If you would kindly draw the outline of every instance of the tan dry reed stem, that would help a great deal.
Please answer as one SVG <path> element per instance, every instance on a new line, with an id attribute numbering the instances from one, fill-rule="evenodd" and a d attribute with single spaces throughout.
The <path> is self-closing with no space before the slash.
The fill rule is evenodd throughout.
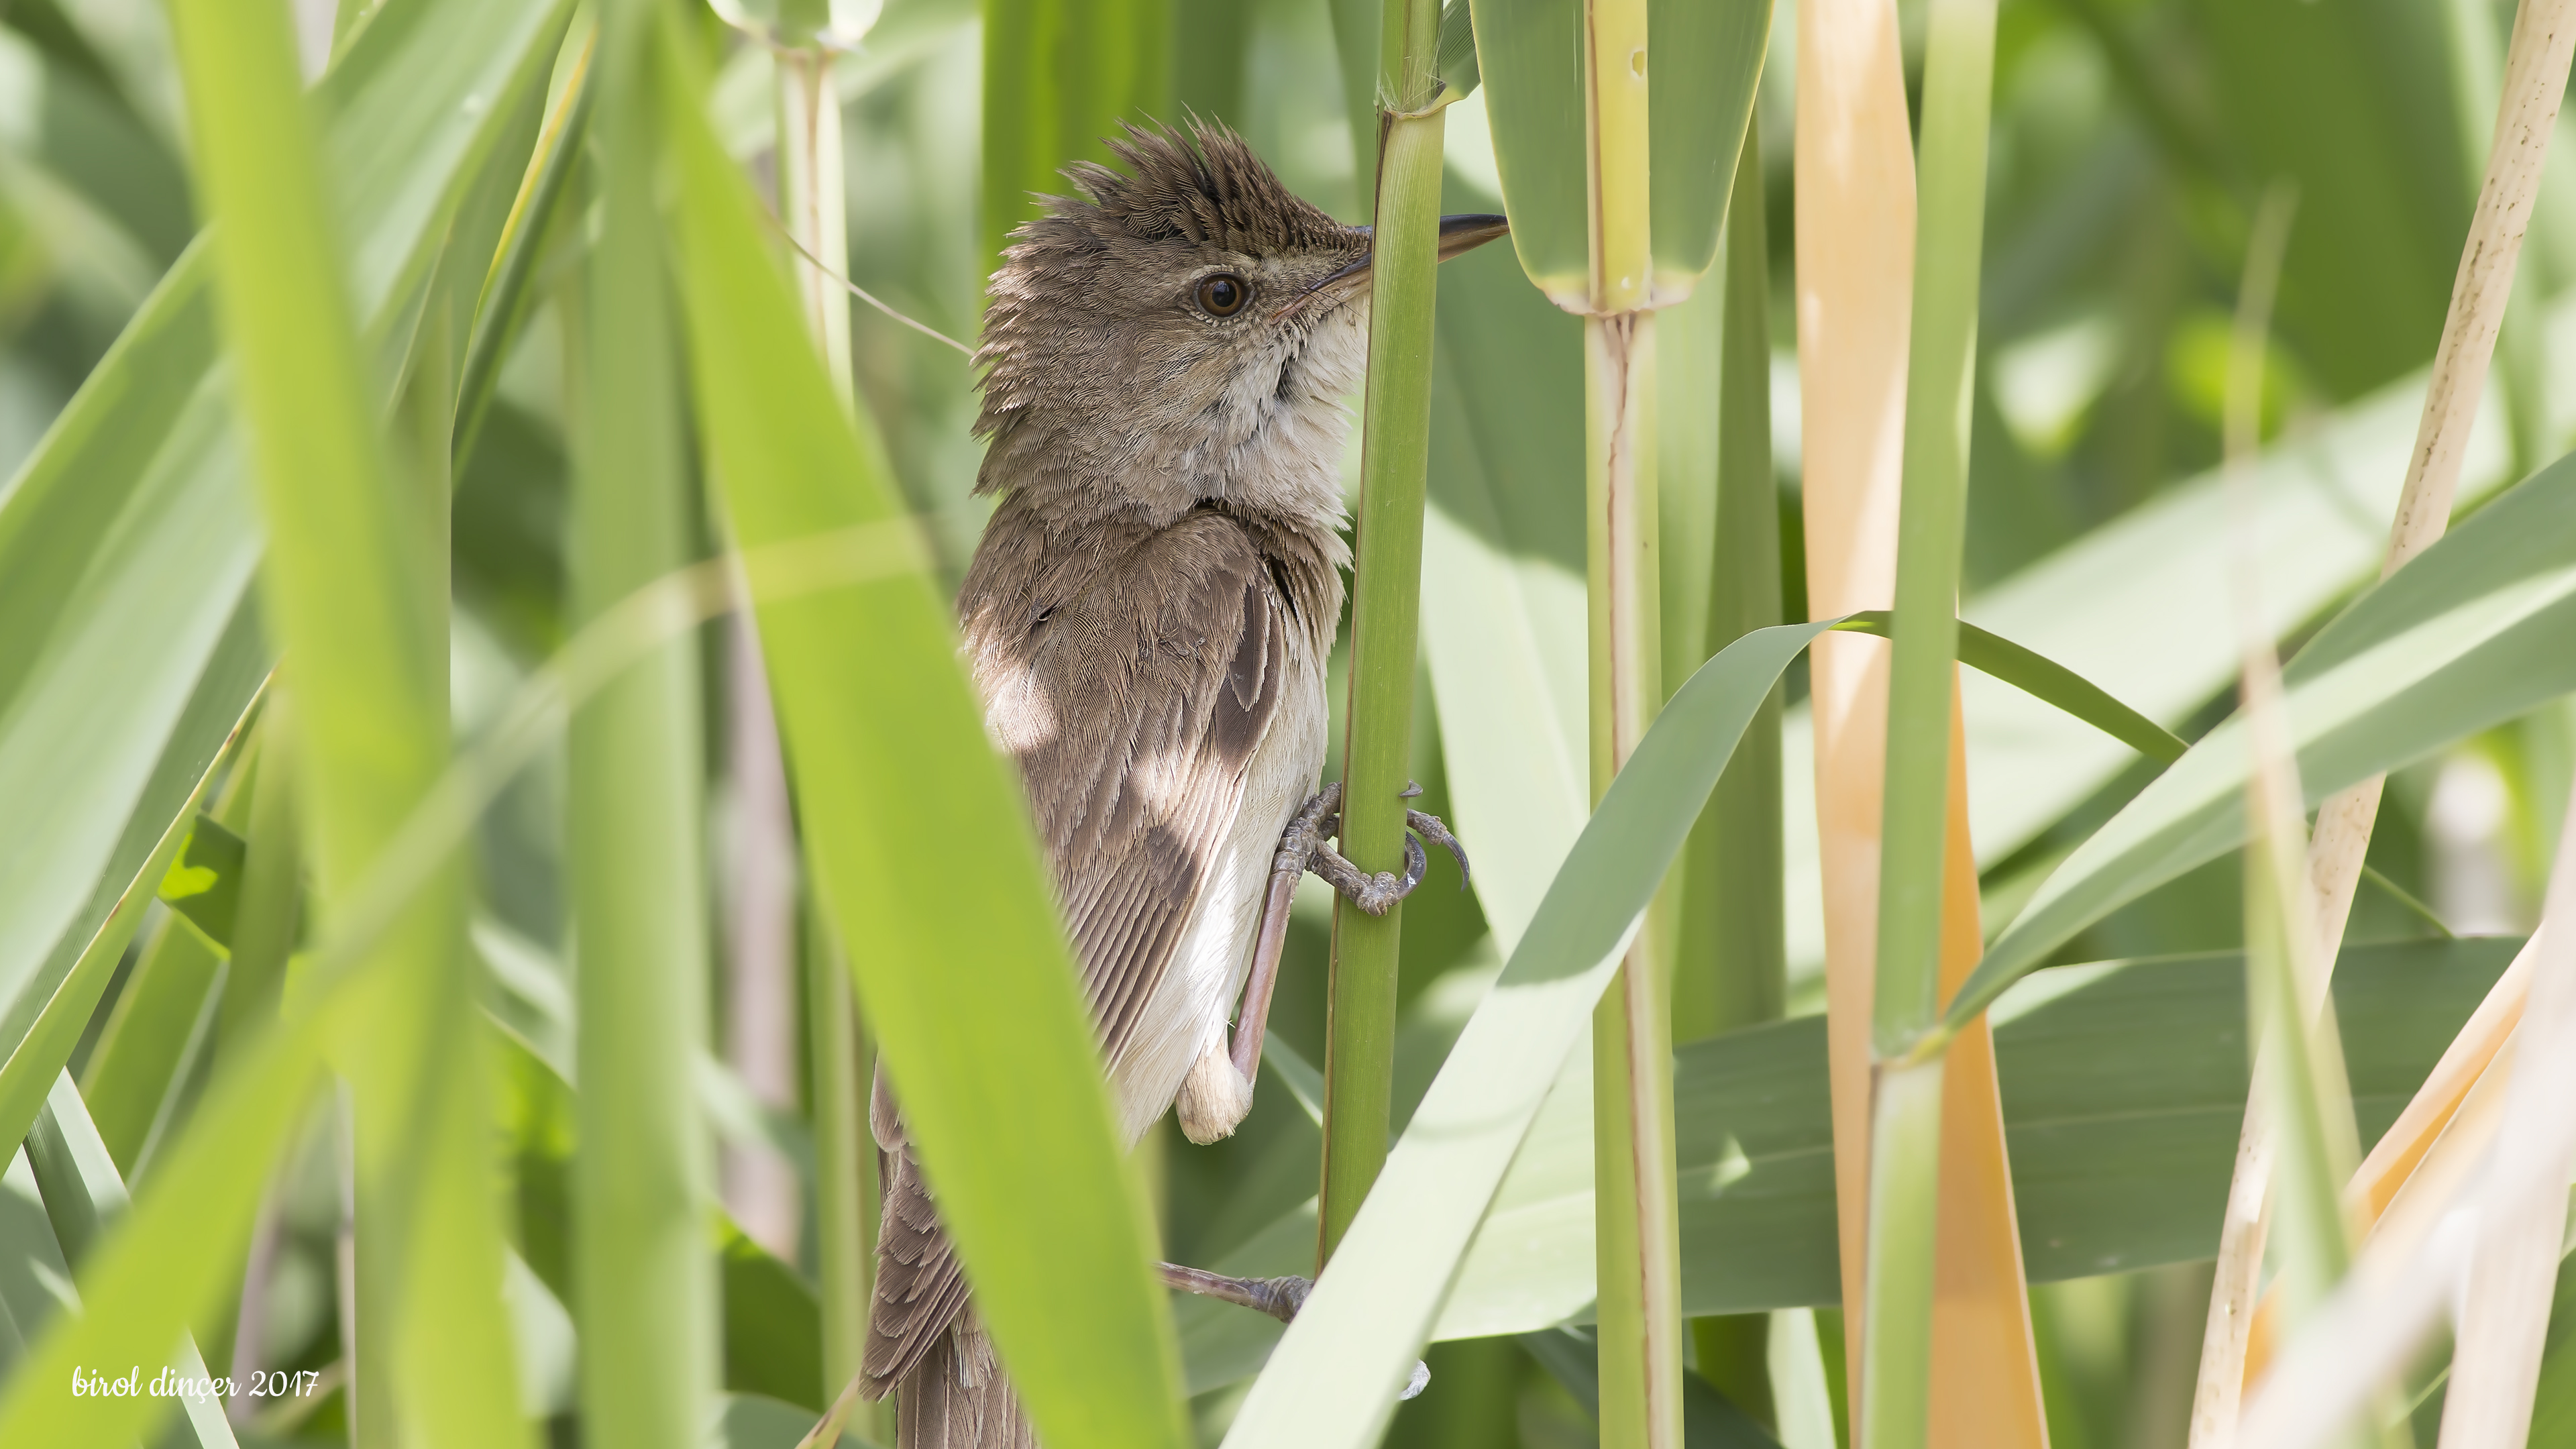
<path id="1" fill-rule="evenodd" d="M 2451 298 L 2380 576 L 2392 574 L 2444 533 L 2535 202 L 2576 44 L 2576 0 L 2525 0 L 2517 14 L 2487 166 Z M 2319 896 L 2318 932 L 2329 973 L 2349 917 L 2385 781 L 2376 776 L 2341 790 L 2320 809 L 2308 870 Z"/>
<path id="2" fill-rule="evenodd" d="M 1865 0 L 1806 0 L 1797 8 L 1795 160 L 1795 269 L 1809 617 L 1822 618 L 1892 606 L 1915 218 L 1915 179 L 1896 16 L 1890 7 Z M 1865 1271 L 1872 1009 L 1888 662 L 1883 643 L 1828 634 L 1810 648 L 1816 797 L 1824 906 L 1829 1053 L 1840 1262 L 1846 1344 L 1860 1342 Z M 1859 1375 L 1846 1380 L 1847 1410 L 1858 1418 Z"/>
<path id="3" fill-rule="evenodd" d="M 2532 998 L 2523 1023 L 2531 1049 L 2514 1052 L 2513 1078 L 2495 1150 L 2488 1151 L 2422 1219 L 2431 1229 L 2405 1242 L 2395 1233 L 2373 1234 L 2341 1289 L 2315 1315 L 2313 1329 L 2294 1338 L 2246 1407 L 2241 1441 L 2268 1449 L 2322 1449 L 2407 1365 L 2477 1273 L 2494 1228 L 2509 1238 L 2525 1214 L 2562 1221 L 2571 1156 L 2576 1154 L 2576 933 L 2565 926 L 2576 917 L 2576 850 L 2562 848 L 2553 872 L 2532 971 Z M 2517 1384 L 2468 1390 L 2506 1400 L 2516 1391 L 2527 1414 L 2531 1383 L 2526 1375 Z M 2576 797 L 2571 797 L 2568 823 L 2576 826 Z M 2479 1441 L 2518 1445 L 2520 1436 Z"/>

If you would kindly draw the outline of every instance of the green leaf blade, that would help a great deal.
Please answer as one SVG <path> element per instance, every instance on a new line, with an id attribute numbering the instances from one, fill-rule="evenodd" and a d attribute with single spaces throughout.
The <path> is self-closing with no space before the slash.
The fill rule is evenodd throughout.
<path id="1" fill-rule="evenodd" d="M 944 611 L 918 563 L 871 582 L 761 605 L 759 617 L 819 888 L 842 932 L 865 922 L 869 949 L 851 952 L 851 966 L 941 1208 L 1024 1404 L 1050 1444 L 1067 1449 L 1180 1445 L 1177 1351 L 1149 1264 L 1138 1186 L 1121 1164 L 1096 1050 L 1017 785 L 986 743 Z M 680 178 L 679 269 L 699 397 L 726 515 L 758 595 L 770 575 L 756 550 L 874 525 L 906 530 L 882 455 L 835 401 L 769 253 L 742 179 L 688 106 L 673 106 L 670 142 Z"/>

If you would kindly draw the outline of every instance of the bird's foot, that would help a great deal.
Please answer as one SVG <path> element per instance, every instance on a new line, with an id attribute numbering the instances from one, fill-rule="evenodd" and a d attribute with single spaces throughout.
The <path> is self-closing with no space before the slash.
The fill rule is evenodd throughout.
<path id="1" fill-rule="evenodd" d="M 1292 1323 L 1315 1287 L 1312 1279 L 1296 1275 L 1268 1278 L 1236 1278 L 1164 1262 L 1158 1266 L 1163 1282 L 1170 1288 L 1247 1307 L 1285 1323 Z M 1429 1379 L 1428 1365 L 1418 1360 L 1400 1397 L 1412 1399 L 1423 1391 Z"/>
<path id="2" fill-rule="evenodd" d="M 1462 871 L 1462 890 L 1472 876 L 1464 847 L 1439 818 L 1418 810 L 1407 809 L 1406 868 L 1403 874 L 1364 872 L 1324 842 L 1339 838 L 1342 785 L 1336 782 L 1308 800 L 1292 820 L 1275 855 L 1273 875 L 1290 877 L 1311 870 L 1369 915 L 1380 916 L 1414 890 L 1428 874 L 1424 840 L 1443 846 L 1457 861 Z M 1399 798 L 1414 799 L 1422 793 L 1420 785 L 1410 782 Z"/>

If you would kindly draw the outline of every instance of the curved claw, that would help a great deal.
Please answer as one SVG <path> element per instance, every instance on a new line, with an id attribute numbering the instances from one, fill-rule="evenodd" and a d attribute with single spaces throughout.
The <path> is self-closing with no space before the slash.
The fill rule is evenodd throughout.
<path id="1" fill-rule="evenodd" d="M 1438 818 L 1421 811 L 1408 809 L 1406 813 L 1409 828 L 1423 838 L 1446 849 L 1459 865 L 1462 877 L 1459 889 L 1466 889 L 1472 878 L 1471 865 L 1462 844 Z"/>
<path id="2" fill-rule="evenodd" d="M 1422 841 L 1409 832 L 1405 838 L 1406 868 L 1401 883 L 1402 887 L 1400 895 L 1409 895 L 1427 875 L 1427 857 Z"/>
<path id="3" fill-rule="evenodd" d="M 1311 798 L 1292 821 L 1274 861 L 1274 875 L 1310 869 L 1366 913 L 1379 917 L 1418 887 L 1427 875 L 1426 841 L 1444 847 L 1458 863 L 1462 872 L 1461 890 L 1471 881 L 1470 863 L 1461 843 L 1437 817 L 1413 809 L 1406 810 L 1405 867 L 1403 874 L 1364 872 L 1322 841 L 1339 838 L 1342 785 L 1336 782 Z M 1417 798 L 1424 793 L 1418 782 L 1409 782 L 1399 799 Z"/>

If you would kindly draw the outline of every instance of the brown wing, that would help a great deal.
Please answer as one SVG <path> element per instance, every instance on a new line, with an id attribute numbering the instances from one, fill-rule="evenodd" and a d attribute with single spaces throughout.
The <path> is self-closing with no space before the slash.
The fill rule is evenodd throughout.
<path id="1" fill-rule="evenodd" d="M 1146 1003 L 1165 974 L 1208 869 L 1240 802 L 1247 765 L 1271 723 L 1285 687 L 1288 620 L 1260 554 L 1235 523 L 1216 512 L 1195 513 L 1167 530 L 1071 547 L 1007 503 L 992 521 L 961 601 L 970 656 L 998 734 L 1019 760 L 1050 861 L 1114 1084 Z M 871 1117 L 886 1158 L 886 1200 L 864 1373 L 879 1394 L 918 1366 L 966 1304 L 965 1284 L 880 1077 Z"/>
<path id="2" fill-rule="evenodd" d="M 1162 981 L 1213 857 L 1233 823 L 1250 759 L 1270 725 L 1285 687 L 1286 631 L 1262 564 L 1242 535 L 1217 516 L 1202 515 L 1138 550 L 1146 567 L 1123 570 L 1056 640 L 1042 643 L 1029 660 L 1029 674 L 1058 726 L 1053 738 L 1020 756 L 1113 1082 L 1118 1078 L 1144 1004 Z"/>

